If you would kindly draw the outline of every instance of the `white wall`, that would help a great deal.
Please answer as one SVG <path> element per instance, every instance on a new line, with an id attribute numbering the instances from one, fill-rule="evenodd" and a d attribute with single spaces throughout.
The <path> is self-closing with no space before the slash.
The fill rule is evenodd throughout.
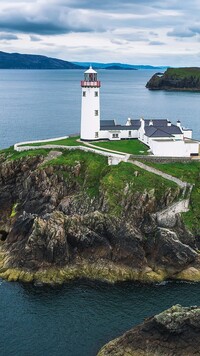
<path id="1" fill-rule="evenodd" d="M 81 139 L 86 140 L 94 140 L 99 138 L 95 137 L 95 133 L 100 131 L 100 92 L 99 88 L 93 87 L 83 87 L 82 90 L 82 97 L 81 118 Z M 98 110 L 98 116 L 95 115 L 95 110 Z M 95 92 L 98 92 L 98 96 L 95 96 Z M 86 92 L 85 96 L 83 96 L 83 92 Z"/>
<path id="2" fill-rule="evenodd" d="M 132 138 L 138 138 L 138 130 L 129 130 L 127 125 L 127 130 L 122 130 L 121 133 L 121 138 L 125 139 Z M 131 135 L 129 137 L 129 131 L 131 131 Z"/>
<path id="3" fill-rule="evenodd" d="M 102 131 L 99 131 L 99 139 L 109 139 L 110 135 L 109 131 L 104 130 L 100 130 Z"/>
<path id="4" fill-rule="evenodd" d="M 45 148 L 44 149 L 56 149 L 72 150 L 70 151 L 77 150 L 81 150 L 86 152 L 90 152 L 94 153 L 108 157 L 108 164 L 111 165 L 116 165 L 123 161 L 127 162 L 130 157 L 130 154 L 117 154 L 110 152 L 103 151 L 95 149 L 85 146 L 73 146 L 55 145 L 51 144 L 47 145 L 35 146 L 28 146 L 28 144 L 32 144 L 38 142 L 48 142 L 53 140 L 52 138 L 51 140 L 33 141 L 32 141 L 17 143 L 14 146 L 14 150 L 20 152 L 39 149 Z M 27 144 L 27 147 L 22 145 Z"/>
<path id="5" fill-rule="evenodd" d="M 190 138 L 191 140 L 192 136 L 192 132 L 193 134 L 192 130 L 186 130 L 182 129 L 184 137 L 186 138 Z"/>
<path id="6" fill-rule="evenodd" d="M 191 153 L 198 153 L 199 149 L 199 143 L 192 143 L 188 144 L 183 141 L 160 141 L 152 140 L 151 143 L 151 148 L 152 152 L 155 156 L 172 157 L 190 157 Z"/>
<path id="7" fill-rule="evenodd" d="M 138 131 L 136 130 L 128 130 L 128 128 L 126 132 L 126 130 L 108 130 L 109 131 L 103 130 L 99 131 L 99 139 L 117 140 L 123 139 L 134 138 L 138 138 Z M 117 133 L 119 136 L 118 138 L 114 138 L 112 137 L 113 133 Z M 129 131 L 131 131 L 131 136 L 129 136 Z"/>

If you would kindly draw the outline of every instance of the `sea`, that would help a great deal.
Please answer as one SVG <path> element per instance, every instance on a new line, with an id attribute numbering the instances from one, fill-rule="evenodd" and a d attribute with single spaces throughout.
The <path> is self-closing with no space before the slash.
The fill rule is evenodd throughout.
<path id="1" fill-rule="evenodd" d="M 79 280 L 57 287 L 47 287 L 0 280 L 0 356 L 95 356 L 100 348 L 108 341 L 119 336 L 127 330 L 142 322 L 145 318 L 160 312 L 173 305 L 178 303 L 186 306 L 199 304 L 200 296 L 200 284 L 196 283 L 176 282 L 164 282 L 160 284 L 144 285 L 132 282 L 113 285 L 91 281 Z M 57 137 L 75 133 L 79 133 L 80 121 L 81 91 L 80 82 L 83 78 L 83 71 L 77 70 L 52 71 L 10 70 L 0 70 L 0 148 L 5 148 L 22 141 Z M 196 92 L 150 91 L 145 88 L 145 84 L 155 72 L 151 70 L 125 71 L 98 70 L 99 78 L 102 82 L 101 93 L 101 119 L 114 119 L 119 123 L 125 123 L 128 117 L 135 119 L 142 117 L 147 118 L 166 118 L 174 122 L 179 119 L 184 126 L 192 128 L 194 138 L 200 139 L 200 126 L 199 122 L 200 110 L 200 93 Z"/>
<path id="2" fill-rule="evenodd" d="M 80 123 L 81 91 L 80 82 L 83 78 L 83 70 L 0 70 L 0 149 L 22 141 L 59 137 L 80 132 Z M 102 83 L 101 92 L 101 119 L 115 119 L 117 123 L 124 124 L 128 118 L 137 119 L 142 117 L 155 119 L 162 118 L 166 118 L 175 123 L 179 119 L 184 127 L 193 128 L 194 138 L 200 138 L 200 92 L 150 91 L 144 87 L 146 83 L 155 72 L 151 70 L 139 70 L 135 71 L 125 70 L 98 70 L 98 76 Z"/>

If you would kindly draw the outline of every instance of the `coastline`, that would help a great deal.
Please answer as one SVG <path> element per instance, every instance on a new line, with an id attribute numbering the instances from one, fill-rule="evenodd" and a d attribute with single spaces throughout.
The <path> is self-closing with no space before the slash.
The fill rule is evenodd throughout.
<path id="1" fill-rule="evenodd" d="M 67 282 L 79 279 L 85 279 L 93 281 L 106 282 L 112 284 L 123 282 L 139 282 L 144 284 L 159 283 L 169 280 L 193 282 L 200 282 L 200 269 L 193 267 L 187 267 L 180 272 L 176 273 L 162 269 L 158 269 L 154 271 L 149 267 L 144 268 L 143 270 L 135 269 L 122 265 L 113 263 L 110 261 L 103 261 L 95 263 L 90 263 L 86 260 L 79 261 L 60 267 L 56 266 L 42 267 L 36 271 L 32 271 L 28 269 L 18 268 L 10 268 L 7 264 L 9 260 L 8 254 L 0 250 L 0 278 L 4 279 L 10 282 L 20 282 L 47 285 L 55 285 L 67 283 Z"/>

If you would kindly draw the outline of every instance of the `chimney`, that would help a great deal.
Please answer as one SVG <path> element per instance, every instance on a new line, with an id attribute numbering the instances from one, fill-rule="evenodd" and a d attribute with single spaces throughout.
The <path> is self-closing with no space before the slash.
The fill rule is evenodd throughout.
<path id="1" fill-rule="evenodd" d="M 145 126 L 145 122 L 143 118 L 140 119 L 141 126 L 140 126 L 143 130 Z"/>
<path id="2" fill-rule="evenodd" d="M 126 126 L 131 126 L 131 118 L 128 118 L 126 124 Z"/>
<path id="3" fill-rule="evenodd" d="M 171 127 L 170 126 L 172 125 L 171 122 L 172 121 L 167 121 L 167 126 Z"/>
<path id="4" fill-rule="evenodd" d="M 153 120 L 150 120 L 149 122 L 149 126 L 153 126 Z"/>
<path id="5" fill-rule="evenodd" d="M 181 129 L 181 123 L 179 119 L 177 122 L 177 126 Z"/>

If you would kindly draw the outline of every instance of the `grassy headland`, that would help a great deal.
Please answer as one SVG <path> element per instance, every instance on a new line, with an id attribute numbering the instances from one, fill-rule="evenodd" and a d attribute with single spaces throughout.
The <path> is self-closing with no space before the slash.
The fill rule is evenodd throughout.
<path id="1" fill-rule="evenodd" d="M 49 166 L 53 166 L 56 170 L 57 174 L 63 175 L 65 179 L 74 180 L 77 182 L 73 182 L 79 185 L 81 190 L 88 194 L 91 197 L 97 196 L 102 188 L 105 192 L 110 206 L 110 210 L 113 214 L 120 213 L 122 196 L 126 194 L 127 186 L 129 193 L 140 192 L 149 192 L 159 199 L 167 189 L 171 189 L 173 193 L 178 189 L 176 184 L 162 178 L 137 167 L 130 163 L 121 162 L 118 166 L 108 166 L 106 157 L 96 154 L 82 151 L 77 149 L 73 151 L 62 150 L 62 155 L 54 159 L 49 160 L 42 165 L 40 165 L 40 169 Z M 47 156 L 50 150 L 40 149 L 20 152 L 14 151 L 13 146 L 11 148 L 1 151 L 2 155 L 4 153 L 9 160 L 16 160 L 25 157 L 41 155 L 42 156 Z M 71 173 L 76 166 L 78 167 L 79 163 L 82 168 L 80 174 L 72 178 Z"/>
<path id="2" fill-rule="evenodd" d="M 169 188 L 175 191 L 177 188 L 176 184 L 162 178 L 137 167 L 130 163 L 121 162 L 118 166 L 108 166 L 106 157 L 92 153 L 77 150 L 73 151 L 63 151 L 62 155 L 51 161 L 44 164 L 58 167 L 62 166 L 73 167 L 80 162 L 81 166 L 84 167 L 81 174 L 77 178 L 77 183 L 81 185 L 83 190 L 91 196 L 97 196 L 101 189 L 106 190 L 106 194 L 113 214 L 121 212 L 121 200 L 127 186 L 131 189 L 132 193 L 137 192 L 151 191 L 151 194 L 155 194 L 155 198 L 160 198 L 165 190 Z M 69 173 L 64 170 L 61 172 L 59 168 L 58 171 L 66 177 L 69 177 Z"/>
<path id="3" fill-rule="evenodd" d="M 182 91 L 186 90 L 193 91 L 200 91 L 200 68 L 191 67 L 185 68 L 169 68 L 163 73 L 165 74 L 158 73 L 154 74 L 151 79 L 147 82 L 146 86 L 148 89 L 157 90 L 177 90 Z"/>

